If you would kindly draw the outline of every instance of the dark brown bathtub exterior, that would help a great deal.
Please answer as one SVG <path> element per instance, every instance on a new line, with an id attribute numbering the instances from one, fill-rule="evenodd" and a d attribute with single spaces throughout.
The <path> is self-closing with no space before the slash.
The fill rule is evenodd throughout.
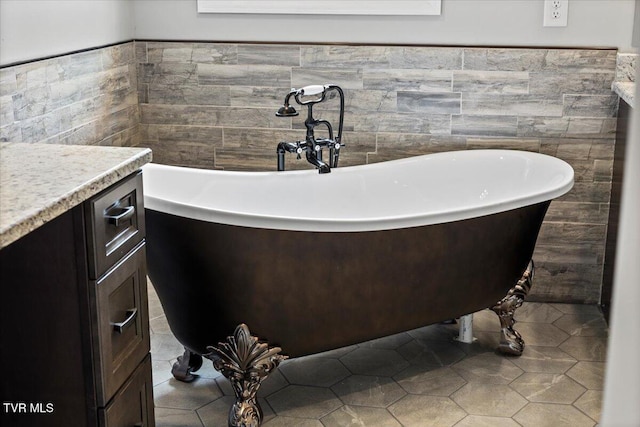
<path id="1" fill-rule="evenodd" d="M 492 306 L 504 297 L 522 276 L 532 256 L 538 233 L 549 201 L 509 211 L 460 221 L 411 228 L 364 232 L 307 232 L 274 230 L 225 225 L 184 218 L 148 209 L 146 213 L 149 276 L 156 289 L 173 333 L 186 348 L 201 355 L 233 333 L 238 324 L 247 324 L 255 335 L 281 348 L 283 353 L 291 357 L 306 355 L 349 345 L 454 318 Z"/>

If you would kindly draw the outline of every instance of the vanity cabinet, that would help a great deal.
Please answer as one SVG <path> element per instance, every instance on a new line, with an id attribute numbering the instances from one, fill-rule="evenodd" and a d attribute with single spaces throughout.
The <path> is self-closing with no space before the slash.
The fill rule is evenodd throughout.
<path id="1" fill-rule="evenodd" d="M 16 427 L 50 426 L 151 427 L 155 425 L 153 404 L 146 276 L 144 215 L 141 172 L 136 172 L 45 224 L 0 250 L 1 326 L 0 348 L 2 372 L 0 425 Z"/>

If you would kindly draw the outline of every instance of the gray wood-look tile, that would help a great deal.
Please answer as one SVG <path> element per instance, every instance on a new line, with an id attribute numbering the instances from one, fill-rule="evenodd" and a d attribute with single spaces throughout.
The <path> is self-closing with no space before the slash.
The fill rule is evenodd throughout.
<path id="1" fill-rule="evenodd" d="M 154 105 L 142 104 L 141 109 L 141 121 L 148 124 L 167 124 L 217 126 L 248 127 L 286 128 L 288 124 L 286 120 L 276 117 L 272 109 L 268 108 L 254 108 L 184 105 Z"/>
<path id="2" fill-rule="evenodd" d="M 224 92 L 228 90 L 229 96 L 229 105 L 239 107 L 269 107 L 273 109 L 274 114 L 283 104 L 285 96 L 289 91 L 290 87 L 270 87 L 248 86 L 233 85 L 228 87 L 214 87 L 200 86 L 201 89 L 209 88 L 214 93 L 217 91 Z"/>
<path id="3" fill-rule="evenodd" d="M 461 113 L 461 93 L 426 93 L 398 91 L 397 96 L 398 111 L 403 112 L 414 112 L 428 114 L 452 114 L 456 115 Z"/>
<path id="4" fill-rule="evenodd" d="M 0 71 L 0 97 L 11 96 L 17 91 L 16 68 L 17 67 L 1 68 Z"/>
<path id="5" fill-rule="evenodd" d="M 408 69 L 389 69 L 365 68 L 363 71 L 363 85 L 366 90 L 408 91 L 431 92 L 452 92 L 452 71 L 448 70 Z"/>
<path id="6" fill-rule="evenodd" d="M 237 46 L 237 60 L 238 64 L 264 64 L 279 65 L 295 67 L 300 66 L 300 46 L 296 45 L 259 44 L 258 44 L 242 44 Z"/>
<path id="7" fill-rule="evenodd" d="M 197 66 L 197 82 L 202 85 L 231 85 L 254 86 L 281 87 L 291 87 L 291 71 L 289 67 L 274 65 L 228 65 L 199 63 Z"/>
<path id="8" fill-rule="evenodd" d="M 305 86 L 317 84 L 336 84 L 344 90 L 359 89 L 363 89 L 363 79 L 362 70 L 358 68 L 353 69 L 333 68 L 311 68 L 307 67 L 303 68 L 296 67 L 291 69 L 291 87 L 300 88 Z"/>
<path id="9" fill-rule="evenodd" d="M 451 133 L 454 135 L 488 136 L 514 137 L 518 135 L 518 117 L 510 115 L 499 116 L 483 115 L 470 115 L 465 114 L 461 115 L 452 115 Z"/>
<path id="10" fill-rule="evenodd" d="M 389 90 L 355 90 L 350 90 L 345 93 L 345 114 L 347 115 L 356 111 L 367 112 L 371 111 L 382 112 L 393 112 L 398 111 L 397 104 L 397 92 Z"/>
<path id="11" fill-rule="evenodd" d="M 611 95 L 611 85 L 615 74 L 613 70 L 605 70 L 605 71 L 593 73 L 581 73 L 574 75 L 551 72 L 530 72 L 529 89 L 529 93 L 533 95 L 537 95 L 558 96 L 558 94 L 592 94 Z"/>
<path id="12" fill-rule="evenodd" d="M 513 49 L 499 48 L 464 48 L 464 70 L 497 71 L 516 71 L 529 72 L 542 71 L 544 68 L 545 58 L 548 51 L 545 49 L 523 49 L 517 48 Z"/>
<path id="13" fill-rule="evenodd" d="M 485 71 L 453 71 L 453 91 L 478 94 L 482 93 L 505 94 L 528 94 L 530 77 L 528 72 Z"/>
<path id="14" fill-rule="evenodd" d="M 301 48 L 301 66 L 306 67 L 355 68 L 364 66 L 371 67 L 377 67 L 388 68 L 390 63 L 389 58 L 390 47 L 377 46 L 335 46 L 321 45 L 317 46 L 309 45 L 310 46 L 303 45 Z"/>
<path id="15" fill-rule="evenodd" d="M 151 83 L 161 85 L 177 85 L 182 84 L 193 85 L 198 83 L 197 64 L 185 63 L 161 62 L 163 63 L 142 64 L 138 69 L 141 83 Z"/>
<path id="16" fill-rule="evenodd" d="M 512 95 L 477 93 L 462 93 L 462 113 L 472 115 L 500 115 L 561 117 L 563 114 L 563 102 L 562 97 L 544 97 L 533 95 Z"/>
<path id="17" fill-rule="evenodd" d="M 230 106 L 231 102 L 230 88 L 227 86 L 203 86 L 194 84 L 192 85 L 169 85 L 158 83 L 148 84 L 144 103 L 149 104 L 195 105 Z"/>
<path id="18" fill-rule="evenodd" d="M 618 101 L 617 95 L 581 95 L 565 94 L 563 99 L 564 105 L 562 115 L 570 117 L 616 117 L 617 113 Z"/>
<path id="19" fill-rule="evenodd" d="M 370 132 L 386 132 L 409 133 L 442 134 L 451 134 L 451 116 L 444 114 L 433 114 L 427 115 L 419 113 L 390 113 L 380 112 L 362 113 L 358 112 L 350 115 L 353 122 L 353 128 L 355 131 Z"/>

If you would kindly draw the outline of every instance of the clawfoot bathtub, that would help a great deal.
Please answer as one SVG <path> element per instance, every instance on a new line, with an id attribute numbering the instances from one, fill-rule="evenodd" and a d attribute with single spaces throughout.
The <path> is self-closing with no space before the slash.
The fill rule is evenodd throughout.
<path id="1" fill-rule="evenodd" d="M 314 171 L 268 172 L 236 172 L 201 170 L 151 164 L 144 167 L 148 269 L 174 335 L 186 348 L 173 370 L 176 377 L 189 381 L 205 355 L 233 382 L 239 398 L 230 414 L 230 425 L 244 425 L 238 417 L 254 417 L 257 426 L 260 418 L 253 391 L 282 358 L 278 350 L 294 357 L 341 347 L 465 315 L 489 307 L 500 316 L 502 327 L 501 351 L 512 354 L 521 354 L 525 342 L 513 328 L 513 312 L 522 302 L 531 285 L 532 269 L 531 258 L 542 221 L 551 200 L 569 191 L 573 184 L 573 168 L 559 159 L 535 153 L 503 150 L 475 150 L 434 154 L 369 165 L 339 168 L 323 176 Z M 259 342 L 247 329 L 267 342 Z"/>

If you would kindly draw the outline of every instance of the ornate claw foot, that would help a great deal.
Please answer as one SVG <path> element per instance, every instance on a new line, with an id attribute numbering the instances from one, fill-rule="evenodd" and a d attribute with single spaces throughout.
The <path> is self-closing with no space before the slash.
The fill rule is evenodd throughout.
<path id="1" fill-rule="evenodd" d="M 197 377 L 192 374 L 201 368 L 203 361 L 202 356 L 192 352 L 185 347 L 183 355 L 178 357 L 176 363 L 174 363 L 171 372 L 172 374 L 177 380 L 185 382 L 191 382 Z"/>
<path id="2" fill-rule="evenodd" d="M 514 311 L 521 306 L 532 285 L 534 270 L 534 264 L 532 259 L 527 268 L 518 282 L 501 301 L 491 308 L 499 317 L 501 324 L 501 340 L 498 348 L 502 353 L 520 356 L 524 349 L 524 341 L 519 333 L 512 327 L 516 322 L 514 318 Z"/>
<path id="3" fill-rule="evenodd" d="M 211 352 L 203 356 L 213 361 L 215 369 L 221 372 L 230 381 L 236 396 L 236 401 L 230 410 L 228 420 L 228 427 L 259 427 L 264 416 L 257 400 L 257 392 L 261 384 L 271 371 L 273 371 L 286 356 L 278 354 L 282 349 L 278 347 L 269 348 L 268 344 L 258 342 L 258 338 L 251 335 L 247 325 L 241 324 L 236 328 L 233 336 L 227 337 L 227 342 L 219 343 L 217 347 L 210 346 L 206 348 Z"/>

